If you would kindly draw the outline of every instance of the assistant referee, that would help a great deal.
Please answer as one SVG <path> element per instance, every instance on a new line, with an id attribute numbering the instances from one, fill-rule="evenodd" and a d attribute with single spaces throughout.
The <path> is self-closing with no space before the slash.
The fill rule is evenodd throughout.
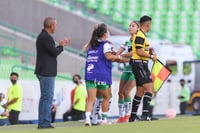
<path id="1" fill-rule="evenodd" d="M 143 96 L 143 104 L 142 115 L 141 120 L 148 121 L 152 119 L 149 116 L 149 112 L 148 107 L 149 109 L 149 104 L 151 100 L 153 92 L 153 85 L 151 76 L 150 72 L 148 68 L 148 63 L 149 59 L 152 59 L 154 61 L 158 60 L 157 59 L 156 55 L 155 55 L 150 52 L 149 51 L 149 43 L 147 39 L 147 35 L 146 35 L 150 30 L 152 21 L 151 17 L 147 16 L 142 16 L 140 19 L 140 28 L 132 40 L 133 40 L 132 48 L 133 48 L 131 63 L 132 67 L 132 70 L 135 76 L 136 80 L 136 84 L 137 88 L 136 93 L 132 102 L 132 110 L 131 115 L 129 119 L 129 122 L 133 122 L 137 120 L 137 111 L 142 98 Z"/>

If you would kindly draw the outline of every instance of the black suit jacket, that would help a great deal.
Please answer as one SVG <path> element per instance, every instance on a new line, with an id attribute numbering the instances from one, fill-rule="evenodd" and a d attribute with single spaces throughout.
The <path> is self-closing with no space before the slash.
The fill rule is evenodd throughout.
<path id="1" fill-rule="evenodd" d="M 39 35 L 38 36 L 36 42 L 36 49 L 37 53 L 36 62 L 35 74 L 37 75 L 46 76 L 56 76 L 57 74 L 57 57 L 63 50 L 63 46 L 57 46 L 56 48 L 55 43 L 53 38 L 50 34 L 49 35 L 47 31 L 43 29 Z"/>

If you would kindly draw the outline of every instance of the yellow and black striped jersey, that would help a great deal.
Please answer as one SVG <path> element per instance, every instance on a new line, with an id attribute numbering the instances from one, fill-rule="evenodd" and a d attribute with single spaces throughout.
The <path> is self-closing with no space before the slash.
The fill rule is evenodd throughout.
<path id="1" fill-rule="evenodd" d="M 139 56 L 138 54 L 137 56 L 136 49 L 142 48 L 142 49 L 145 53 L 149 53 L 149 43 L 147 39 L 146 34 L 140 29 L 139 29 L 136 34 L 132 37 L 133 42 L 132 43 L 132 58 L 136 60 L 143 60 L 147 61 L 150 59 L 148 58 Z"/>

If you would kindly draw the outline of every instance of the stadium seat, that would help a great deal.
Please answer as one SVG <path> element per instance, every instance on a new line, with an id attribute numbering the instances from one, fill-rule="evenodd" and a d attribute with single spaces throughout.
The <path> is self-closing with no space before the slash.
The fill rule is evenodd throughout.
<path id="1" fill-rule="evenodd" d="M 76 0 L 78 2 L 83 3 L 87 0 Z"/>
<path id="2" fill-rule="evenodd" d="M 55 5 L 60 5 L 61 4 L 61 0 L 46 0 L 49 2 Z"/>
<path id="3" fill-rule="evenodd" d="M 198 36 L 194 33 L 200 32 L 200 25 L 199 27 L 200 19 L 200 0 L 74 0 L 79 3 L 80 3 L 85 7 L 91 9 L 98 14 L 96 15 L 105 16 L 107 23 L 119 26 L 122 29 L 127 31 L 127 27 L 131 20 L 139 20 L 141 16 L 146 15 L 151 16 L 153 20 L 152 23 L 152 31 L 157 32 L 159 35 L 157 35 L 152 32 L 150 32 L 148 36 L 154 37 L 161 40 L 163 36 L 172 39 L 172 41 L 176 43 L 183 42 L 197 43 L 199 39 L 197 40 L 192 36 Z M 52 3 L 57 3 L 62 2 L 62 0 L 46 0 Z M 163 35 L 160 39 L 160 34 Z M 102 18 L 103 17 L 96 17 L 102 19 Z"/>
<path id="4" fill-rule="evenodd" d="M 124 12 L 123 11 L 123 7 L 124 3 L 123 5 L 124 2 L 121 0 L 117 0 L 119 1 L 113 1 L 113 3 L 114 9 L 113 7 L 114 11 Z"/>
<path id="5" fill-rule="evenodd" d="M 97 8 L 98 3 L 97 5 L 98 1 L 98 0 L 85 0 L 86 4 L 87 7 L 93 10 L 96 10 Z"/>
<path id="6" fill-rule="evenodd" d="M 140 13 L 136 11 L 128 11 L 125 15 L 126 18 L 129 19 L 138 21 L 140 17 Z"/>
<path id="7" fill-rule="evenodd" d="M 113 2 L 110 0 L 100 0 L 98 5 L 97 8 L 98 12 L 101 14 L 105 15 L 109 15 L 111 11 L 112 7 L 113 9 L 112 5 L 113 7 Z"/>
<path id="8" fill-rule="evenodd" d="M 133 20 L 126 18 L 128 19 L 124 19 L 123 22 L 123 29 L 128 32 L 128 28 L 131 21 L 133 21 Z"/>
<path id="9" fill-rule="evenodd" d="M 126 4 L 126 10 L 129 12 L 135 12 L 137 8 L 136 3 L 136 1 L 134 0 L 124 0 L 124 1 Z"/>
<path id="10" fill-rule="evenodd" d="M 122 14 L 118 12 L 114 12 L 112 15 L 112 19 L 114 22 L 119 24 L 122 23 L 123 19 Z"/>

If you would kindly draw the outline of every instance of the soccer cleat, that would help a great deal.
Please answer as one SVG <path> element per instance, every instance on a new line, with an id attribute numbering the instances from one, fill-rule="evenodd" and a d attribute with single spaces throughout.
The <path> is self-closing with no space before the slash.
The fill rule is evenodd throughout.
<path id="1" fill-rule="evenodd" d="M 109 125 L 110 124 L 106 118 L 105 120 L 103 120 L 101 121 L 101 125 Z"/>
<path id="2" fill-rule="evenodd" d="M 135 121 L 141 121 L 141 118 L 137 116 L 136 117 Z"/>
<path id="3" fill-rule="evenodd" d="M 91 123 L 92 126 L 98 126 L 102 124 L 99 122 L 95 123 Z"/>
<path id="4" fill-rule="evenodd" d="M 38 126 L 38 129 L 51 129 L 55 128 L 51 125 L 47 126 Z"/>
<path id="5" fill-rule="evenodd" d="M 141 121 L 151 121 L 151 117 L 147 116 L 142 116 L 141 119 Z"/>
<path id="6" fill-rule="evenodd" d="M 154 120 L 159 120 L 159 118 L 153 117 L 151 117 L 152 122 Z"/>
<path id="7" fill-rule="evenodd" d="M 130 116 L 128 123 L 129 122 L 134 122 L 142 120 L 137 116 L 133 117 Z"/>
<path id="8" fill-rule="evenodd" d="M 91 124 L 90 120 L 85 120 L 85 126 L 91 126 Z"/>
<path id="9" fill-rule="evenodd" d="M 128 122 L 130 117 L 130 115 L 125 115 L 123 119 L 123 122 Z"/>
<path id="10" fill-rule="evenodd" d="M 116 123 L 123 123 L 124 121 L 124 117 L 119 117 Z"/>

